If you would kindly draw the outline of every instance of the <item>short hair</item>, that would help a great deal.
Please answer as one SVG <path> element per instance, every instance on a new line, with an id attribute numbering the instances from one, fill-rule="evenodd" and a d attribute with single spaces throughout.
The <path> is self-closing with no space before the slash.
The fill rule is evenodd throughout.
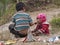
<path id="1" fill-rule="evenodd" d="M 23 10 L 23 7 L 25 7 L 25 4 L 22 2 L 20 2 L 16 4 L 16 10 L 18 11 Z"/>

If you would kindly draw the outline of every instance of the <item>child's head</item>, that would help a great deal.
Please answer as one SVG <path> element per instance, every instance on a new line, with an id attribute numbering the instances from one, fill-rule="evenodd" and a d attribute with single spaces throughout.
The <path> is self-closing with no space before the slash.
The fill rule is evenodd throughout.
<path id="1" fill-rule="evenodd" d="M 46 21 L 46 15 L 44 13 L 40 13 L 37 17 L 37 21 L 41 23 Z"/>
<path id="2" fill-rule="evenodd" d="M 21 2 L 20 2 L 16 4 L 16 10 L 19 11 L 24 10 L 25 12 L 25 4 Z"/>

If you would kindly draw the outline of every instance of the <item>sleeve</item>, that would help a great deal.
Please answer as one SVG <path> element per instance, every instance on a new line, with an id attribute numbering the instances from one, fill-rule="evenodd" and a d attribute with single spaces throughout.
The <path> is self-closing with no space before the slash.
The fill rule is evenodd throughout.
<path id="1" fill-rule="evenodd" d="M 43 30 L 47 30 L 49 27 L 49 25 L 47 24 L 43 24 L 42 27 Z"/>
<path id="2" fill-rule="evenodd" d="M 32 20 L 30 16 L 28 16 L 29 23 L 32 23 Z"/>
<path id="3" fill-rule="evenodd" d="M 46 32 L 49 33 L 49 28 L 48 30 L 49 26 L 48 24 L 43 24 L 41 30 L 42 32 Z"/>
<path id="4" fill-rule="evenodd" d="M 13 15 L 12 20 L 12 22 L 15 23 L 15 19 Z"/>

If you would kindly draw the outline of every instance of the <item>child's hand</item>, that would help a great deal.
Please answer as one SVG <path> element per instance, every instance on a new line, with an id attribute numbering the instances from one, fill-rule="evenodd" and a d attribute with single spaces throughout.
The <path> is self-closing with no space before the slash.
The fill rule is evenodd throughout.
<path id="1" fill-rule="evenodd" d="M 44 33 L 40 30 L 37 30 L 41 33 Z"/>
<path id="2" fill-rule="evenodd" d="M 45 30 L 41 29 L 42 32 L 45 32 Z"/>
<path id="3" fill-rule="evenodd" d="M 33 23 L 36 24 L 37 24 L 37 22 Z"/>

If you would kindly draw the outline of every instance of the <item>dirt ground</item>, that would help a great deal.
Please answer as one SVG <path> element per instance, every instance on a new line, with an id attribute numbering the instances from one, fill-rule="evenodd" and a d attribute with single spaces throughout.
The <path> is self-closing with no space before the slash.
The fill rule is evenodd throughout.
<path id="1" fill-rule="evenodd" d="M 51 20 L 55 15 L 57 18 L 58 14 L 60 14 L 60 9 L 53 9 L 48 11 L 36 11 L 36 12 L 30 12 L 29 14 L 30 14 L 31 17 L 32 17 L 34 23 L 36 21 L 36 16 L 37 16 L 37 14 L 39 14 L 39 13 L 45 13 L 47 17 L 47 20 L 48 22 L 51 21 Z M 4 39 L 5 40 L 5 39 L 8 39 L 11 38 L 12 36 L 10 37 L 10 32 L 8 31 L 8 26 L 9 26 L 9 24 L 11 24 L 11 22 L 8 23 L 4 25 L 0 26 L 0 30 L 2 30 L 2 31 L 0 31 L 0 39 L 2 39 L 3 40 Z M 18 42 L 12 45 L 60 45 L 60 42 L 59 43 L 49 44 L 49 43 L 44 43 L 44 42 L 27 42 L 27 43 L 23 43 L 21 42 L 22 39 L 19 40 L 19 41 L 17 41 Z M 58 34 L 54 34 L 54 35 L 51 34 L 50 36 L 39 36 L 42 37 L 44 39 L 47 38 L 47 37 L 56 36 L 56 35 L 60 35 L 60 32 Z M 31 27 L 31 30 L 33 30 L 35 28 L 35 25 Z M 1 36 L 1 33 L 2 35 L 5 35 L 5 36 Z M 6 36 L 8 36 L 6 37 Z M 6 38 L 4 39 L 4 38 Z M 51 29 L 51 28 L 50 29 Z M 7 32 L 7 33 L 6 32 Z M 3 34 L 2 33 L 3 33 Z"/>

